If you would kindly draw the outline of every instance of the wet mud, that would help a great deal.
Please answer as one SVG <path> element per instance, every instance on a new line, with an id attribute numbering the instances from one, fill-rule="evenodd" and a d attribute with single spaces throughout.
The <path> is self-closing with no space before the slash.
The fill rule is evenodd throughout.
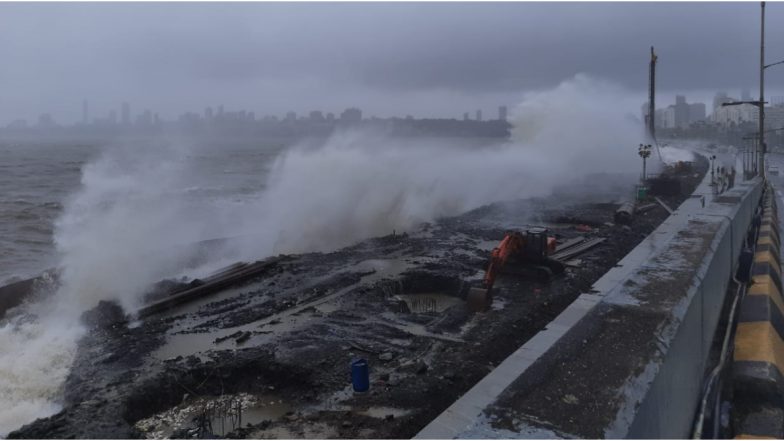
<path id="1" fill-rule="evenodd" d="M 11 438 L 410 438 L 525 342 L 537 333 L 662 222 L 669 214 L 659 205 L 625 226 L 612 223 L 619 200 L 559 205 L 550 200 L 519 200 L 488 205 L 465 214 L 421 226 L 416 231 L 373 238 L 335 252 L 281 256 L 250 279 L 142 319 L 128 316 L 116 305 L 104 302 L 83 316 L 91 331 L 80 341 L 76 361 L 64 387 L 63 411 L 10 433 Z M 523 229 L 527 226 L 547 226 L 561 245 L 579 236 L 607 239 L 576 258 L 563 275 L 546 284 L 508 271 L 497 279 L 491 309 L 475 313 L 466 308 L 465 298 L 470 287 L 480 285 L 492 249 L 509 229 Z M 369 361 L 371 386 L 366 393 L 352 391 L 350 362 L 358 357 Z M 150 301 L 166 297 L 194 281 L 160 283 Z M 689 194 L 701 177 L 696 174 L 680 176 Z M 667 204 L 676 208 L 686 195 L 663 197 Z"/>

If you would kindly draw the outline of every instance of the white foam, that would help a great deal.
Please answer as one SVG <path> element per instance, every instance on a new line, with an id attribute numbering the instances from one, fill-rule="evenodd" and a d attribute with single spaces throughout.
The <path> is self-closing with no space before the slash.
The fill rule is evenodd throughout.
<path id="1" fill-rule="evenodd" d="M 259 259 L 275 253 L 332 249 L 371 236 L 409 229 L 419 223 L 462 212 L 493 201 L 547 195 L 556 186 L 583 179 L 596 172 L 637 171 L 637 149 L 643 130 L 626 117 L 628 93 L 619 87 L 581 75 L 548 91 L 527 94 L 512 113 L 513 139 L 501 146 L 465 148 L 434 141 L 404 141 L 358 130 L 337 133 L 320 146 L 304 145 L 286 151 L 277 158 L 262 193 L 241 198 L 226 195 L 192 200 L 192 188 L 203 188 L 193 146 L 185 144 L 114 146 L 82 169 L 82 187 L 64 205 L 63 214 L 56 223 L 55 238 L 62 273 L 60 290 L 46 305 L 38 305 L 37 321 L 13 319 L 0 328 L 0 435 L 57 410 L 62 386 L 73 359 L 77 340 L 84 331 L 78 324 L 79 315 L 102 300 L 115 300 L 130 312 L 141 304 L 141 295 L 156 281 L 186 271 L 189 257 L 181 245 L 207 239 L 248 234 L 249 240 L 232 241 L 230 248 L 213 250 L 204 268 L 213 268 L 236 259 Z M 259 174 L 269 165 L 259 162 Z"/>

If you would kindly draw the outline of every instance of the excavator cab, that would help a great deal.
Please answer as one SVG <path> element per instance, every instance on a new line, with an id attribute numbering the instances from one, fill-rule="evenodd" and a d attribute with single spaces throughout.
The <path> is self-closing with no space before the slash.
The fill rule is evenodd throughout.
<path id="1" fill-rule="evenodd" d="M 534 261 L 540 261 L 546 258 L 549 253 L 547 229 L 543 228 L 533 228 L 526 231 L 525 245 L 522 248 L 522 253 L 527 260 Z"/>

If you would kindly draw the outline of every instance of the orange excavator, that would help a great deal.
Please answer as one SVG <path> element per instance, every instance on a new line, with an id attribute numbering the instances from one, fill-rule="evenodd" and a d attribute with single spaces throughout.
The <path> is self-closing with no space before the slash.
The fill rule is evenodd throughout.
<path id="1" fill-rule="evenodd" d="M 497 275 L 509 264 L 515 274 L 530 277 L 539 281 L 548 282 L 553 276 L 564 273 L 564 264 L 548 257 L 556 251 L 556 239 L 548 235 L 548 230 L 543 228 L 533 228 L 526 231 L 525 235 L 516 231 L 508 232 L 498 246 L 493 249 L 490 261 L 484 279 L 484 288 L 470 288 L 467 299 L 470 308 L 477 311 L 487 309 L 492 300 L 492 291 Z"/>

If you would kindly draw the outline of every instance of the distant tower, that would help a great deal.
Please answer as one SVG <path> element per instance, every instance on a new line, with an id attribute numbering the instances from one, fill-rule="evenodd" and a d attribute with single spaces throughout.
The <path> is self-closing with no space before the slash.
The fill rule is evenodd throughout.
<path id="1" fill-rule="evenodd" d="M 468 121 L 469 119 L 469 112 L 465 112 L 463 115 L 463 121 Z"/>
<path id="2" fill-rule="evenodd" d="M 130 116 L 130 107 L 129 103 L 125 102 L 123 102 L 121 108 L 121 124 L 126 126 L 131 124 Z"/>
<path id="3" fill-rule="evenodd" d="M 497 118 L 501 121 L 506 121 L 507 119 L 507 106 L 500 106 L 499 109 L 499 118 Z"/>
<path id="4" fill-rule="evenodd" d="M 749 89 L 743 89 L 742 92 L 741 100 L 744 101 L 750 101 L 752 100 L 751 95 Z"/>
<path id="5" fill-rule="evenodd" d="M 84 99 L 82 109 L 82 123 L 85 125 L 89 124 L 88 123 L 88 101 Z"/>
<path id="6" fill-rule="evenodd" d="M 655 140 L 655 74 L 657 58 L 658 58 L 654 51 L 654 47 L 652 45 L 650 51 L 651 57 L 649 67 L 649 100 L 648 102 L 649 106 L 647 120 L 646 120 L 648 132 L 653 140 Z"/>
<path id="7" fill-rule="evenodd" d="M 477 110 L 476 113 L 476 120 L 478 121 L 482 121 L 482 112 L 481 110 Z"/>

